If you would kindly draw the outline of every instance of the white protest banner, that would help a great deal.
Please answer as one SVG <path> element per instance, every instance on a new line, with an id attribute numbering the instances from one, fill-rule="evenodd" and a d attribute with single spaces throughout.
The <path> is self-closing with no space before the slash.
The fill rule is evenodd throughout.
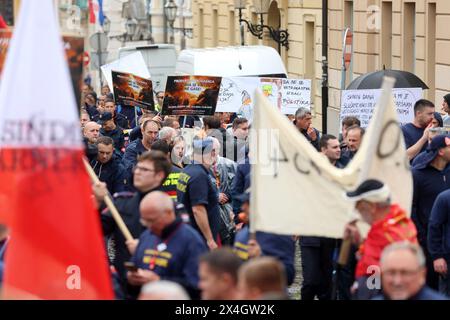
<path id="1" fill-rule="evenodd" d="M 370 90 L 347 90 L 343 91 L 341 101 L 341 107 L 340 120 L 348 116 L 356 116 L 361 122 L 361 126 L 365 128 L 368 127 L 369 122 L 373 115 L 376 103 L 381 95 L 382 89 L 372 89 Z M 413 109 L 415 102 L 422 98 L 422 88 L 393 88 L 393 94 L 394 100 L 397 108 L 397 112 L 400 124 L 405 124 L 412 121 L 414 118 L 414 111 Z"/>
<path id="2" fill-rule="evenodd" d="M 112 71 L 122 72 L 126 73 L 130 73 L 145 79 L 150 79 L 151 77 L 150 73 L 145 62 L 141 52 L 136 52 L 114 61 L 108 64 L 102 66 L 101 69 L 111 91 L 112 93 L 113 91 Z"/>
<path id="3" fill-rule="evenodd" d="M 309 108 L 311 103 L 311 80 L 293 79 L 267 78 L 248 77 L 224 77 L 222 80 L 216 112 L 230 112 L 235 113 L 252 121 L 255 97 L 254 94 L 256 89 L 260 89 L 265 97 L 284 114 L 294 114 L 299 107 L 305 107 Z"/>
<path id="4" fill-rule="evenodd" d="M 298 108 L 303 107 L 310 109 L 311 101 L 311 80 L 295 79 L 283 79 L 282 98 L 282 103 L 281 112 L 284 114 L 294 115 Z"/>
<path id="5" fill-rule="evenodd" d="M 403 140 L 391 94 L 392 83 L 383 92 L 381 99 L 358 153 L 346 169 L 338 169 L 331 165 L 327 158 L 316 151 L 303 135 L 259 93 L 257 97 L 254 122 L 251 137 L 250 151 L 252 167 L 250 227 L 255 230 L 288 235 L 318 236 L 334 238 L 341 238 L 346 224 L 352 217 L 354 204 L 346 200 L 344 196 L 345 190 L 355 189 L 361 182 L 369 178 L 378 179 L 388 184 L 391 189 L 393 201 L 397 203 L 408 212 L 410 211 L 412 191 L 412 178 Z"/>

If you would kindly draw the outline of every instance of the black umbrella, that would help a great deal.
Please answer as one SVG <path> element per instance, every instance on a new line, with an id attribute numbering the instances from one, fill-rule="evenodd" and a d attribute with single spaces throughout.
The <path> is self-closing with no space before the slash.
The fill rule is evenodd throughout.
<path id="1" fill-rule="evenodd" d="M 428 89 L 428 86 L 418 77 L 414 74 L 406 71 L 396 70 L 383 70 L 369 73 L 360 76 L 351 82 L 347 89 L 347 90 L 368 89 L 379 89 L 381 88 L 384 76 L 392 77 L 396 79 L 394 88 L 417 88 Z"/>

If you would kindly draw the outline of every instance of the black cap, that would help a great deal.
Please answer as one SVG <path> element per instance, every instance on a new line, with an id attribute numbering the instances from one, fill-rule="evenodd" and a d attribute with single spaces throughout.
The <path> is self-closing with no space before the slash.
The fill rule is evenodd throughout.
<path id="1" fill-rule="evenodd" d="M 108 112 L 106 112 L 104 113 L 99 115 L 98 121 L 97 122 L 102 125 L 103 124 L 108 121 L 113 119 L 112 113 Z"/>
<path id="2" fill-rule="evenodd" d="M 373 179 L 369 179 L 361 183 L 354 191 L 346 192 L 347 199 L 353 201 L 365 200 L 371 202 L 384 202 L 390 200 L 390 191 L 387 185 L 378 180 Z"/>

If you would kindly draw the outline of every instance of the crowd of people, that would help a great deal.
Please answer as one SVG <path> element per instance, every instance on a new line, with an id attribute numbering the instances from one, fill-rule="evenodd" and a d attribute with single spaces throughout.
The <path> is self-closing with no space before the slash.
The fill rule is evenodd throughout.
<path id="1" fill-rule="evenodd" d="M 401 126 L 414 179 L 413 202 L 411 216 L 391 200 L 391 192 L 388 186 L 377 180 L 368 180 L 346 195 L 353 202 L 362 219 L 372 227 L 363 240 L 354 220 L 348 224 L 340 240 L 321 237 L 287 236 L 250 231 L 250 170 L 248 137 L 251 120 L 227 113 L 217 113 L 213 116 L 193 117 L 160 116 L 164 93 L 156 93 L 154 110 L 116 105 L 108 86 L 103 87 L 99 96 L 87 84 L 83 88 L 83 103 L 80 115 L 80 123 L 89 162 L 101 182 L 92 186 L 101 221 L 116 297 L 120 299 L 183 299 L 227 300 L 240 299 L 289 299 L 288 286 L 293 283 L 296 275 L 296 243 L 299 243 L 302 275 L 301 296 L 302 300 L 359 299 L 444 299 L 450 295 L 450 279 L 447 268 L 450 258 L 450 179 L 448 167 L 450 160 L 450 137 L 443 126 L 450 117 L 450 95 L 445 96 L 443 104 L 444 119 L 430 100 L 418 100 L 414 107 L 414 122 Z M 337 168 L 344 168 L 359 150 L 365 131 L 357 117 L 348 117 L 342 120 L 342 135 L 338 137 L 321 132 L 312 126 L 311 110 L 299 108 L 291 120 L 301 134 Z M 104 202 L 105 196 L 111 196 L 134 240 L 126 239 Z M 0 227 L 0 261 L 3 257 L 9 240 L 7 228 Z M 337 258 L 345 243 L 350 243 L 348 260 L 339 264 Z M 182 128 L 200 128 L 193 140 L 189 140 Z M 0 278 L 4 264 L 0 263 Z"/>

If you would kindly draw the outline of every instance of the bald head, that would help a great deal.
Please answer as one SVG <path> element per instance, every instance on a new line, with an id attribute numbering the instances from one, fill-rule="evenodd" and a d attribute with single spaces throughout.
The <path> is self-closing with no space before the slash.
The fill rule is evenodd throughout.
<path id="1" fill-rule="evenodd" d="M 144 223 L 151 232 L 159 236 L 164 228 L 172 223 L 175 219 L 174 204 L 170 197 L 165 193 L 159 191 L 155 191 L 146 195 L 140 204 L 140 210 L 142 222 Z"/>
<path id="2" fill-rule="evenodd" d="M 98 136 L 99 138 L 99 133 L 101 126 L 95 122 L 91 121 L 90 121 L 86 123 L 84 127 L 83 132 L 84 137 L 88 139 L 89 143 L 93 144 L 96 143 Z"/>

